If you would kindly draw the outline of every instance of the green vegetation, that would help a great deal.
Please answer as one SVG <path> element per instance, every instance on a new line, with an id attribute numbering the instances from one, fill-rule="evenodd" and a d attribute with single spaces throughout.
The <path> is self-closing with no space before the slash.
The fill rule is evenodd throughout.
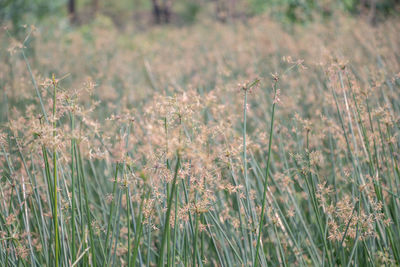
<path id="1" fill-rule="evenodd" d="M 89 12 L 96 2 L 78 2 L 76 20 L 66 18 L 65 1 L 55 2 L 40 12 L 48 12 L 40 21 L 35 8 L 16 11 L 23 0 L 6 3 L 0 12 L 4 27 L 0 34 L 0 170 L 0 266 L 400 266 L 400 48 L 400 20 L 394 13 L 396 1 L 377 1 L 375 20 L 363 15 L 358 1 L 323 1 L 333 6 L 343 6 L 340 10 L 328 9 L 319 1 L 238 1 L 235 11 L 226 11 L 226 2 L 173 2 L 170 25 L 134 24 L 135 19 L 121 25 L 121 20 L 133 12 L 123 0 L 110 7 L 100 0 L 96 15 Z M 152 2 L 137 1 L 141 8 L 134 15 L 152 17 Z M 45 3 L 33 1 L 31 7 Z M 114 15 L 125 9 L 118 19 Z M 23 25 L 36 20 L 36 25 Z"/>

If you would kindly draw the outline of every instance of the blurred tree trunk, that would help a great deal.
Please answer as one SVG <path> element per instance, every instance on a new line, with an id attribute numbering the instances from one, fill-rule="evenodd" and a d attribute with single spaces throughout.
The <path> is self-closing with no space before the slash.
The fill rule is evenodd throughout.
<path id="1" fill-rule="evenodd" d="M 70 19 L 71 23 L 75 23 L 77 20 L 76 10 L 75 5 L 75 0 L 68 0 L 68 12 Z"/>
<path id="2" fill-rule="evenodd" d="M 164 19 L 165 23 L 169 23 L 170 21 L 171 12 L 170 9 L 170 1 L 168 0 L 163 0 L 163 11 Z"/>
<path id="3" fill-rule="evenodd" d="M 155 23 L 159 24 L 161 21 L 161 10 L 160 5 L 158 0 L 152 0 L 153 8 L 153 17 L 155 21 Z"/>
<path id="4" fill-rule="evenodd" d="M 374 0 L 370 0 L 370 5 L 369 9 L 370 7 L 369 16 L 369 20 L 372 25 L 375 25 L 377 21 L 375 20 L 377 20 L 376 13 L 376 1 Z"/>
<path id="5" fill-rule="evenodd" d="M 170 21 L 171 13 L 170 9 L 171 3 L 169 0 L 162 0 L 162 2 L 159 1 L 161 0 L 152 0 L 153 10 L 153 17 L 156 24 L 165 23 L 169 23 Z"/>
<path id="6" fill-rule="evenodd" d="M 376 7 L 377 3 L 376 0 L 361 0 L 360 4 L 361 6 L 361 10 L 364 10 L 367 15 L 369 22 L 373 25 L 375 25 L 377 21 Z"/>
<path id="7" fill-rule="evenodd" d="M 227 9 L 227 4 L 225 0 L 215 0 L 216 4 L 216 17 L 218 21 L 223 22 L 223 23 L 227 21 L 228 14 Z"/>
<path id="8" fill-rule="evenodd" d="M 217 3 L 215 3 L 216 7 L 216 18 L 221 22 L 226 22 L 229 20 L 233 20 L 239 17 L 240 13 L 238 9 L 237 8 L 238 4 L 238 0 L 213 0 Z"/>

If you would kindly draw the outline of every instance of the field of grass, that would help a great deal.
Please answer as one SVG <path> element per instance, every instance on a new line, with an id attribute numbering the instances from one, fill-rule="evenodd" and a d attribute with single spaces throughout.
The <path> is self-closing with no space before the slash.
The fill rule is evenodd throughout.
<path id="1" fill-rule="evenodd" d="M 328 20 L 287 27 L 261 15 L 242 22 L 224 24 L 206 20 L 186 27 L 156 26 L 145 31 L 131 29 L 117 30 L 108 19 L 100 17 L 88 25 L 71 27 L 64 23 L 57 22 L 25 27 L 16 36 L 6 28 L 0 30 L 0 179 L 0 266 L 399 266 L 400 259 L 400 19 L 393 17 L 373 27 L 361 19 L 339 14 Z"/>

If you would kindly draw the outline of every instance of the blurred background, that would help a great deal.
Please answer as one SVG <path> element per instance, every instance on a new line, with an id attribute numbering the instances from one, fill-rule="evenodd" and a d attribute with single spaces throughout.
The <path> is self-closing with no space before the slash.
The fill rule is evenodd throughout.
<path id="1" fill-rule="evenodd" d="M 134 27 L 141 29 L 157 24 L 169 24 L 181 26 L 203 20 L 211 19 L 226 23 L 238 20 L 244 20 L 260 14 L 267 14 L 285 24 L 296 23 L 307 23 L 318 18 L 328 19 L 338 10 L 343 11 L 355 16 L 363 16 L 372 24 L 378 23 L 391 15 L 399 13 L 399 6 L 400 0 L 120 0 L 116 1 L 104 0 L 56 0 L 52 1 L 42 0 L 0 0 L 0 22 L 12 25 L 12 31 L 17 32 L 20 26 L 26 24 L 35 24 L 48 20 L 68 21 L 76 25 L 82 25 L 90 23 L 96 18 L 101 18 L 109 21 L 119 28 Z"/>

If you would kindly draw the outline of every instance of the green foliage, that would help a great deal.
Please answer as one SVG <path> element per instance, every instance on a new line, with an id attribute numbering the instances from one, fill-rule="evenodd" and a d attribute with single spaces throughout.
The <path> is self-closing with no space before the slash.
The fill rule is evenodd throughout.
<path id="1" fill-rule="evenodd" d="M 13 27 L 13 31 L 16 32 L 20 31 L 21 26 L 27 22 L 27 20 L 33 22 L 40 20 L 49 15 L 54 15 L 60 12 L 60 7 L 64 4 L 63 0 L 48 1 L 46 0 L 5 0 L 0 3 L 0 22 L 11 22 Z"/>
<path id="2" fill-rule="evenodd" d="M 196 21 L 196 19 L 202 8 L 201 4 L 196 1 L 190 0 L 189 1 L 185 1 L 182 5 L 181 11 L 178 13 L 184 22 L 188 23 L 192 23 Z"/>
<path id="3" fill-rule="evenodd" d="M 72 27 L 37 25 L 38 35 L 28 26 L 23 38 L 6 33 L 0 49 L 10 52 L 6 68 L 0 68 L 1 86 L 5 89 L 0 102 L 6 112 L 0 134 L 0 266 L 222 266 L 397 266 L 400 262 L 399 150 L 400 78 L 396 53 L 400 47 L 396 30 L 400 24 L 398 20 L 372 27 L 361 20 L 345 16 L 304 27 L 296 25 L 312 20 L 313 12 L 324 9 L 318 1 L 292 0 L 281 6 L 279 1 L 271 3 L 281 19 L 292 22 L 294 30 L 290 34 L 282 29 L 281 25 L 262 16 L 240 23 L 198 23 L 185 27 L 154 27 L 147 32 L 123 31 L 116 28 L 109 15 L 100 14 L 89 23 Z M 202 10 L 201 6 L 181 5 L 179 16 L 188 16 L 184 21 L 193 22 Z M 35 37 L 35 46 L 29 51 L 29 39 Z M 61 74 L 46 80 L 46 75 L 53 72 Z M 267 11 L 269 6 L 254 2 L 261 9 Z M 305 61 L 286 56 L 302 56 Z M 377 32 L 387 34 L 384 39 Z"/>
<path id="4" fill-rule="evenodd" d="M 274 17 L 282 21 L 287 21 L 291 23 L 304 23 L 313 20 L 314 15 L 319 15 L 323 17 L 329 17 L 334 9 L 341 9 L 354 15 L 359 14 L 361 10 L 370 9 L 371 7 L 369 1 L 351 0 L 329 0 L 325 1 L 307 0 L 283 0 L 285 1 L 277 0 L 268 1 L 262 0 L 249 0 L 250 5 L 250 9 L 253 14 L 259 14 L 267 11 Z M 376 15 L 382 15 L 395 14 L 399 4 L 399 0 L 382 0 L 380 1 L 376 1 Z"/>
<path id="5" fill-rule="evenodd" d="M 275 18 L 283 22 L 294 23 L 305 23 L 313 20 L 315 16 L 329 17 L 334 10 L 340 9 L 350 13 L 356 15 L 363 11 L 371 9 L 370 1 L 352 0 L 327 0 L 323 1 L 311 0 L 237 0 L 237 6 L 241 6 L 241 13 L 249 15 L 258 15 L 266 12 L 270 14 Z M 65 17 L 67 13 L 66 10 L 67 1 L 63 0 L 56 0 L 52 1 L 42 0 L 3 0 L 0 4 L 0 21 L 5 22 L 11 22 L 15 33 L 24 24 L 38 21 L 50 15 L 61 17 Z M 132 14 L 141 14 L 140 18 L 145 15 L 151 18 L 152 14 L 152 2 L 149 0 L 133 0 L 111 1 L 98 0 L 99 9 L 96 14 L 102 14 L 111 18 L 113 22 L 119 26 L 124 26 L 132 21 Z M 215 18 L 215 14 L 209 11 L 215 9 L 209 7 L 216 4 L 215 2 L 187 0 L 177 0 L 172 2 L 172 13 L 176 22 L 190 24 L 196 21 L 200 14 L 204 13 Z M 380 0 L 372 2 L 376 4 L 376 13 L 382 17 L 389 15 L 394 15 L 398 10 L 399 0 Z M 76 7 L 78 15 L 81 14 L 81 23 L 88 23 L 92 18 L 93 10 L 93 4 L 91 0 L 76 0 Z M 218 0 L 230 6 L 230 1 Z"/>

